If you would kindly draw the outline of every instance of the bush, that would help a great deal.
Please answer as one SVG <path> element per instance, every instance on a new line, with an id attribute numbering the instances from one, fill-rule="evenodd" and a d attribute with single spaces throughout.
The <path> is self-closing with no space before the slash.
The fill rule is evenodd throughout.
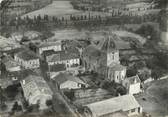
<path id="1" fill-rule="evenodd" d="M 12 109 L 12 113 L 13 112 L 17 111 L 16 112 L 23 110 L 22 109 L 21 105 L 18 105 L 18 102 L 15 102 Z"/>
<path id="2" fill-rule="evenodd" d="M 5 104 L 4 104 L 0 106 L 1 110 L 4 111 L 7 109 L 7 105 Z"/>
<path id="3" fill-rule="evenodd" d="M 120 85 L 117 89 L 117 94 L 124 95 L 126 95 L 127 91 L 125 87 L 121 86 Z"/>
<path id="4" fill-rule="evenodd" d="M 30 106 L 29 106 L 27 111 L 30 112 L 34 112 L 38 111 L 40 106 L 38 105 L 40 104 L 35 104 Z"/>
<path id="5" fill-rule="evenodd" d="M 135 68 L 130 68 L 126 70 L 128 71 L 126 73 L 127 77 L 131 77 L 137 75 L 137 69 Z"/>

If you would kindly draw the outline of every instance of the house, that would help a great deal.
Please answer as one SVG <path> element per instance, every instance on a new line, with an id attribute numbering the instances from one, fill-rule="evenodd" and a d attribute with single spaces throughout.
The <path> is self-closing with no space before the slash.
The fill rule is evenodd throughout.
<path id="1" fill-rule="evenodd" d="M 67 49 L 68 50 L 53 52 L 55 51 L 50 51 L 50 52 L 48 51 L 45 55 L 45 59 L 48 64 L 48 66 L 51 66 L 59 64 L 65 64 L 67 70 L 71 70 L 72 68 L 76 68 L 80 66 L 81 62 L 80 61 L 80 52 L 78 51 L 79 50 L 73 47 L 71 47 Z"/>
<path id="2" fill-rule="evenodd" d="M 131 77 L 125 79 L 122 84 L 124 85 L 122 86 L 125 86 L 128 92 L 128 93 L 134 95 L 132 94 L 137 94 L 141 92 L 141 86 L 140 88 L 141 82 L 138 75 Z"/>
<path id="3" fill-rule="evenodd" d="M 86 70 L 90 71 L 94 71 L 103 76 L 108 79 L 106 80 L 114 81 L 118 83 L 122 83 L 120 82 L 125 79 L 126 73 L 126 67 L 122 66 L 120 63 L 119 56 L 119 52 L 116 48 L 115 44 L 113 40 L 116 40 L 113 38 L 117 38 L 116 35 L 111 36 L 113 37 L 109 37 L 105 38 L 102 42 L 100 42 L 98 46 L 92 45 L 88 46 L 83 52 L 83 62 L 86 69 Z"/>
<path id="4" fill-rule="evenodd" d="M 57 51 L 62 51 L 62 45 L 60 41 L 56 41 L 58 42 L 48 42 L 42 43 L 35 45 L 36 49 L 36 52 L 41 55 L 44 51 L 52 50 Z"/>
<path id="5" fill-rule="evenodd" d="M 35 69 L 40 67 L 40 62 L 39 58 L 34 52 L 29 50 L 25 50 L 25 51 L 20 52 L 14 55 L 14 57 L 15 61 L 19 63 L 20 65 L 26 69 Z"/>
<path id="6" fill-rule="evenodd" d="M 81 79 L 66 73 L 61 73 L 54 78 L 54 79 L 56 82 L 60 90 L 61 89 L 63 90 L 68 89 L 79 89 L 83 87 L 88 87 L 88 85 L 81 80 Z"/>
<path id="7" fill-rule="evenodd" d="M 47 108 L 46 103 L 47 100 L 51 100 L 52 98 L 53 93 L 44 79 L 40 76 L 33 75 L 29 75 L 29 76 L 25 78 L 25 79 L 21 81 L 21 85 L 23 90 L 23 93 L 25 98 L 31 106 L 32 105 L 39 104 L 41 110 L 44 109 L 46 109 Z"/>
<path id="8" fill-rule="evenodd" d="M 139 104 L 134 97 L 135 96 L 129 95 L 123 95 L 125 96 L 121 96 L 105 100 L 93 103 L 86 105 L 85 106 L 85 113 L 86 117 L 109 117 L 109 116 L 114 114 L 115 113 L 121 111 L 125 113 L 129 116 L 137 115 L 142 112 L 142 108 Z"/>
<path id="9" fill-rule="evenodd" d="M 21 70 L 21 67 L 11 56 L 7 55 L 6 57 L 5 55 L 2 59 L 2 62 L 5 66 L 6 71 L 9 72 L 16 72 Z"/>

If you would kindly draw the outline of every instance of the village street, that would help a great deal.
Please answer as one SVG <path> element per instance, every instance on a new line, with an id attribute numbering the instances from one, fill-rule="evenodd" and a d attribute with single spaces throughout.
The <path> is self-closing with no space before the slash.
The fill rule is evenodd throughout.
<path id="1" fill-rule="evenodd" d="M 45 63 L 44 63 L 42 64 L 41 65 L 41 73 L 42 75 L 45 79 L 51 89 L 53 93 L 53 98 L 52 102 L 53 104 L 53 108 L 55 112 L 55 115 L 59 117 L 77 117 L 77 116 L 72 108 L 67 102 L 63 96 L 58 88 L 57 83 L 50 79 L 49 78 L 46 73 L 47 69 L 47 67 Z"/>

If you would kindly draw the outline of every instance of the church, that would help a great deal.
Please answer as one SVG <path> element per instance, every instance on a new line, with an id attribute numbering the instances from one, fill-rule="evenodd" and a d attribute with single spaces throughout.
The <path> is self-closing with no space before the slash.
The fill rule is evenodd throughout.
<path id="1" fill-rule="evenodd" d="M 119 50 L 118 50 L 114 47 L 116 46 L 114 42 L 114 38 L 118 38 L 117 36 L 113 34 L 113 35 L 106 38 L 100 42 L 99 43 L 98 45 L 91 45 L 86 48 L 83 52 L 83 61 L 86 71 L 93 71 L 106 78 L 110 81 L 114 81 L 117 83 L 122 83 L 126 76 L 126 67 L 121 65 L 120 63 L 119 56 Z"/>

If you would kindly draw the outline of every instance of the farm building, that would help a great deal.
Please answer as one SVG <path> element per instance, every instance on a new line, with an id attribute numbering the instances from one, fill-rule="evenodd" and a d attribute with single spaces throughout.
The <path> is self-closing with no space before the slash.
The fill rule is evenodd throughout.
<path id="1" fill-rule="evenodd" d="M 112 115 L 117 112 L 121 111 L 127 114 L 128 116 L 137 115 L 142 112 L 142 108 L 139 104 L 134 97 L 135 96 L 129 95 L 125 95 L 123 96 L 117 97 L 105 100 L 98 102 L 94 102 L 96 103 L 89 104 L 85 106 L 85 115 L 88 117 L 110 117 L 108 116 Z"/>

